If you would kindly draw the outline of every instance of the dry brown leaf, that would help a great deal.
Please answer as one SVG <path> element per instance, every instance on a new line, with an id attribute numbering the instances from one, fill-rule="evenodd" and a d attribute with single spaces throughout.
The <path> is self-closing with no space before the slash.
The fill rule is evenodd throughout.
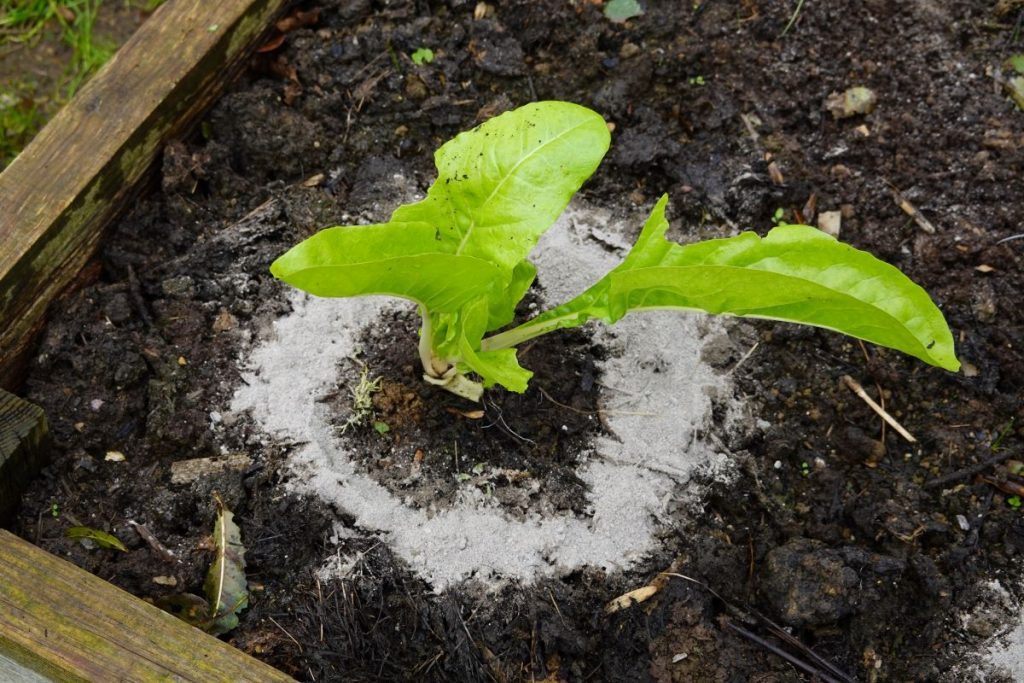
<path id="1" fill-rule="evenodd" d="M 454 415 L 458 415 L 470 419 L 482 419 L 485 415 L 485 410 L 462 410 L 452 407 L 447 407 L 446 411 Z"/>
<path id="2" fill-rule="evenodd" d="M 297 29 L 317 23 L 319 21 L 320 11 L 319 7 L 308 11 L 297 10 L 291 14 L 279 20 L 275 24 L 275 28 L 283 33 L 288 33 Z"/>
<path id="3" fill-rule="evenodd" d="M 273 51 L 282 46 L 285 41 L 285 34 L 278 32 L 262 45 L 256 49 L 256 53 L 265 53 Z"/>

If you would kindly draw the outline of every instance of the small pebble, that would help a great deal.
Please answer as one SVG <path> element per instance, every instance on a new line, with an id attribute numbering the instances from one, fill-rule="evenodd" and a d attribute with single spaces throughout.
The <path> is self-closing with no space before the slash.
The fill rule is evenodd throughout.
<path id="1" fill-rule="evenodd" d="M 161 288 L 165 296 L 180 299 L 187 299 L 192 298 L 195 294 L 195 285 L 193 280 L 190 276 L 185 275 L 177 277 L 170 278 L 161 282 Z"/>
<path id="2" fill-rule="evenodd" d="M 628 59 L 635 56 L 641 52 L 641 48 L 632 42 L 626 42 L 621 47 L 619 51 L 619 57 L 623 59 Z"/>

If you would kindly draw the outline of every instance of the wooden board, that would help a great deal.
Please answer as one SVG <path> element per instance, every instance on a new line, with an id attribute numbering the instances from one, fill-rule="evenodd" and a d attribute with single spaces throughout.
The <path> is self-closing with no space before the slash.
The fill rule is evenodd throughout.
<path id="1" fill-rule="evenodd" d="M 91 574 L 53 556 L 6 531 L 0 530 L 0 655 L 29 670 L 58 681 L 192 681 L 204 683 L 249 681 L 254 683 L 293 681 L 288 676 L 250 657 L 231 646 L 138 599 Z"/>
<path id="2" fill-rule="evenodd" d="M 45 414 L 41 408 L 0 389 L 0 524 L 7 520 L 17 505 L 22 491 L 39 472 L 48 457 L 48 428 Z"/>
<path id="3" fill-rule="evenodd" d="M 0 175 L 0 386 L 16 391 L 35 333 L 40 329 L 48 304 L 68 286 L 95 250 L 104 226 L 123 205 L 168 140 L 182 133 L 192 120 L 206 109 L 252 51 L 275 16 L 287 5 L 289 0 L 169 0 L 158 9 Z"/>

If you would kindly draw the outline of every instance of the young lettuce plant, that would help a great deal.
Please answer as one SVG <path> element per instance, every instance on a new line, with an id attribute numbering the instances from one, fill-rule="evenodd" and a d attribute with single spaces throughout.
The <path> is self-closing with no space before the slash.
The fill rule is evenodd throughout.
<path id="1" fill-rule="evenodd" d="M 611 324 L 632 311 L 667 308 L 788 321 L 826 328 L 897 350 L 953 372 L 959 368 L 949 327 L 925 291 L 892 266 L 806 225 L 781 225 L 762 238 L 752 232 L 683 246 L 665 239 L 667 194 L 657 202 L 637 241 L 622 263 L 577 297 L 518 326 L 498 332 L 512 322 L 515 308 L 531 285 L 537 272 L 527 256 L 605 155 L 611 139 L 605 122 L 599 114 L 572 103 L 551 101 L 530 104 L 501 115 L 447 142 L 434 155 L 439 175 L 422 201 L 399 207 L 385 224 L 328 228 L 303 241 L 276 260 L 270 270 L 276 277 L 307 292 L 328 298 L 387 294 L 416 302 L 422 321 L 418 349 L 425 380 L 472 400 L 479 400 L 484 388 L 497 384 L 515 392 L 524 392 L 532 373 L 518 364 L 515 347 L 542 334 L 597 319 Z"/>

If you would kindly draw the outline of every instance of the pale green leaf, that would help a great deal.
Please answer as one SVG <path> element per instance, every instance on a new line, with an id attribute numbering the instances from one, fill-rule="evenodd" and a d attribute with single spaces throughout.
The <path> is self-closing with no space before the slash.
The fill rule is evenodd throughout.
<path id="1" fill-rule="evenodd" d="M 638 241 L 622 264 L 577 298 L 513 330 L 483 342 L 483 350 L 496 350 L 552 329 L 574 326 L 594 317 L 612 323 L 634 310 L 673 308 L 795 322 L 822 327 L 904 352 L 928 363 L 953 371 L 960 367 L 954 353 L 952 335 L 942 315 L 926 292 L 894 267 L 808 226 L 786 225 L 773 229 L 764 239 L 753 233 L 682 246 L 663 239 L 668 226 L 664 213 L 667 197 L 663 197 L 657 204 Z"/>
<path id="2" fill-rule="evenodd" d="M 483 387 L 490 387 L 498 383 L 510 391 L 518 393 L 524 393 L 533 374 L 519 365 L 516 355 L 516 349 L 510 348 L 493 351 L 477 351 L 463 338 L 461 347 L 463 363 L 465 367 L 477 373 L 483 380 Z"/>
<path id="3" fill-rule="evenodd" d="M 446 345 L 449 355 L 461 357 L 462 365 L 480 375 L 486 388 L 498 383 L 510 390 L 522 394 L 525 390 L 533 372 L 523 369 L 517 362 L 515 349 L 504 349 L 496 351 L 479 351 L 480 342 L 486 330 L 488 319 L 488 312 L 486 300 L 480 299 L 467 305 L 460 311 L 458 324 L 454 326 L 456 337 Z"/>
<path id="4" fill-rule="evenodd" d="M 307 292 L 323 297 L 345 297 L 384 294 L 410 299 L 439 312 L 456 311 L 469 300 L 485 295 L 499 283 L 499 270 L 491 264 L 476 258 L 454 255 L 439 237 L 438 229 L 422 223 L 390 223 L 374 225 L 327 228 L 301 242 L 276 260 L 271 267 L 271 272 L 280 279 Z"/>
<path id="5" fill-rule="evenodd" d="M 245 548 L 242 543 L 240 529 L 234 521 L 232 512 L 226 509 L 222 501 L 216 498 L 218 514 L 214 529 L 215 559 L 209 570 L 203 586 L 209 606 L 210 625 L 205 629 L 215 636 L 225 633 L 238 626 L 238 613 L 248 606 L 248 589 L 245 571 Z"/>
<path id="6" fill-rule="evenodd" d="M 636 0 L 609 0 L 605 7 L 604 12 L 605 16 L 610 20 L 617 23 L 621 23 L 644 13 L 643 9 Z"/>
<path id="7" fill-rule="evenodd" d="M 506 112 L 447 142 L 434 155 L 439 175 L 422 201 L 398 208 L 392 216 L 392 222 L 424 223 L 438 228 L 442 240 L 458 255 L 475 257 L 497 265 L 508 276 L 533 248 L 542 233 L 552 225 L 585 180 L 592 174 L 608 149 L 610 135 L 603 117 L 588 109 L 568 102 L 537 102 Z"/>
<path id="8" fill-rule="evenodd" d="M 494 330 L 509 324 L 514 318 L 516 306 L 522 299 L 532 284 L 536 276 L 536 268 L 530 261 L 523 259 L 513 270 L 510 282 L 505 288 L 503 296 L 491 298 L 489 302 L 489 315 L 486 330 Z"/>
<path id="9" fill-rule="evenodd" d="M 119 550 L 127 553 L 127 549 L 121 541 L 115 536 L 101 530 L 84 526 L 75 526 L 65 530 L 64 534 L 66 538 L 78 540 L 85 539 L 91 540 L 102 548 Z"/>

